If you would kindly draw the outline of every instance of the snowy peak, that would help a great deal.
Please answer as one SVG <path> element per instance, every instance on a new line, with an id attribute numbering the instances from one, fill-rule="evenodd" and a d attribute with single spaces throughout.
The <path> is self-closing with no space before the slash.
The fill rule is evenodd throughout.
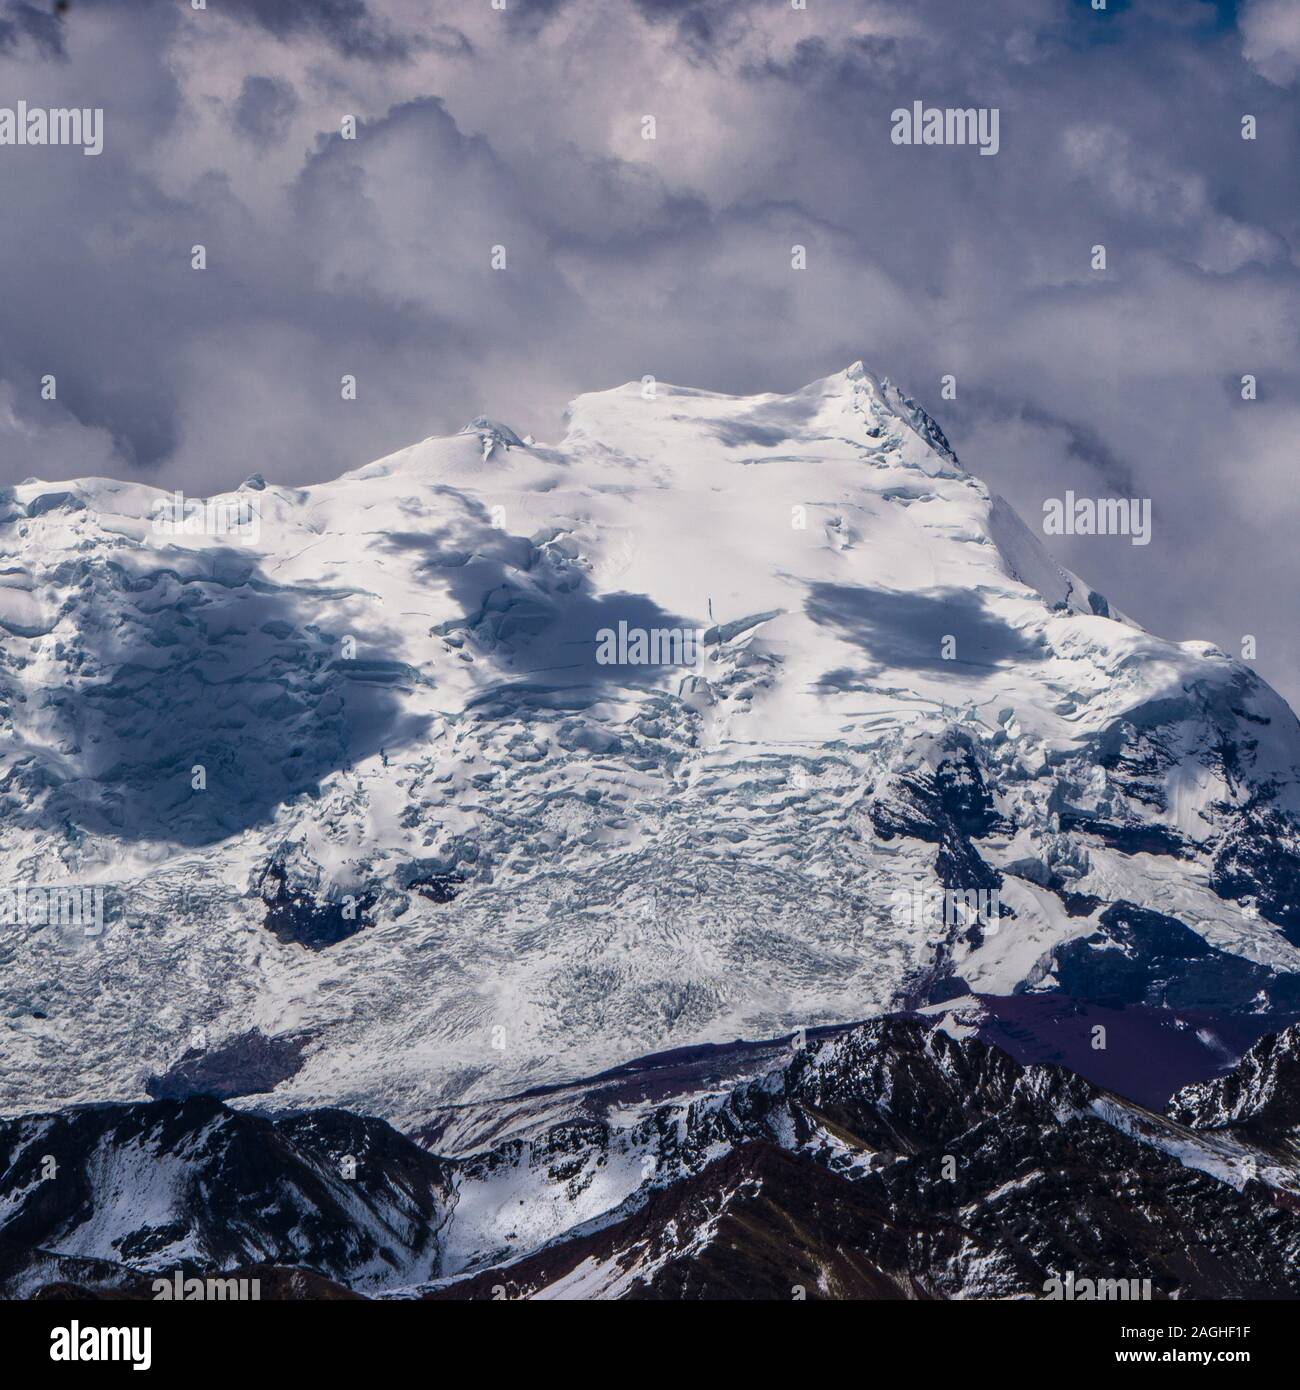
<path id="1" fill-rule="evenodd" d="M 662 1049 L 837 1024 L 906 1003 L 1030 990 L 1300 1012 L 1300 730 L 1287 706 L 1246 667 L 1203 644 L 1168 642 L 1131 624 L 1053 559 L 1009 507 L 957 464 L 937 424 L 889 383 L 856 365 L 795 392 L 739 398 L 647 381 L 578 397 L 558 445 L 531 444 L 487 417 L 310 488 L 264 484 L 199 502 L 105 479 L 16 487 L 0 506 L 0 870 L 26 895 L 0 928 L 10 964 L 0 985 L 0 1106 L 141 1095 L 151 1080 L 220 1071 L 233 1098 L 263 1086 L 254 1033 L 287 1061 L 270 1091 L 272 1104 L 344 1104 L 416 1125 L 441 1106 L 595 1072 Z M 104 930 L 46 923 L 40 894 L 53 885 L 103 893 Z"/>
<path id="2" fill-rule="evenodd" d="M 933 475 L 945 466 L 961 472 L 948 442 L 935 422 L 887 380 L 874 376 L 859 362 L 788 395 L 731 396 L 658 382 L 651 376 L 608 391 L 582 395 L 571 402 L 566 414 L 568 428 L 564 445 L 591 439 L 636 457 L 650 440 L 691 440 L 693 454 L 712 441 L 720 447 L 711 451 L 719 462 L 778 462 L 800 457 L 835 459 L 861 457 L 862 447 L 878 443 L 877 453 L 893 444 L 899 446 L 899 461 Z"/>
<path id="3" fill-rule="evenodd" d="M 496 449 L 522 448 L 525 444 L 510 428 L 480 415 L 470 422 L 458 432 L 462 435 L 473 435 L 478 438 L 483 449 L 483 457 L 485 461 L 490 458 Z"/>
<path id="4" fill-rule="evenodd" d="M 1170 1113 L 1181 1122 L 1202 1130 L 1236 1127 L 1250 1133 L 1278 1140 L 1300 1141 L 1300 1025 L 1296 1025 L 1258 1041 L 1228 1076 L 1184 1088 L 1171 1102 Z"/>

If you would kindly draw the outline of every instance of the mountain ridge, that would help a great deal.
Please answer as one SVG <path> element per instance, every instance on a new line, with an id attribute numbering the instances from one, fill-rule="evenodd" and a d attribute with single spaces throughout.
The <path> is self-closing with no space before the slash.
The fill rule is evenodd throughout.
<path id="1" fill-rule="evenodd" d="M 313 487 L 280 488 L 254 475 L 237 496 L 257 500 L 257 536 L 156 530 L 152 492 L 120 483 L 21 484 L 1 502 L 0 868 L 9 884 L 103 887 L 109 920 L 98 936 L 41 923 L 0 925 L 0 1108 L 139 1096 L 198 1070 L 232 1099 L 289 1110 L 339 1104 L 416 1128 L 448 1105 L 591 1073 L 673 1047 L 781 1034 L 974 994 L 1061 993 L 1100 1003 L 1274 1014 L 1300 1011 L 1300 725 L 1250 668 L 1203 643 L 1170 643 L 1141 630 L 1055 561 L 1013 511 L 957 463 L 940 428 L 904 395 L 857 365 L 791 394 L 740 398 L 643 382 L 577 398 L 559 445 L 533 444 L 485 418 Z M 697 630 L 702 658 L 692 667 L 602 663 L 597 635 L 623 624 L 642 631 Z M 987 895 L 972 917 L 926 913 L 927 894 Z"/>
<path id="2" fill-rule="evenodd" d="M 1265 1058 L 1281 1080 L 1226 1124 L 1206 1111 L 1185 1125 L 1197 1088 L 1175 1099 L 1164 1117 L 1106 1092 L 1059 1066 L 1022 1065 L 943 1020 L 879 1019 L 791 1050 L 775 1065 L 731 1086 L 653 1104 L 610 1124 L 572 1116 L 453 1160 L 431 1154 L 381 1121 L 325 1111 L 267 1120 L 206 1100 L 136 1102 L 0 1123 L 0 1291 L 9 1297 L 149 1296 L 154 1278 L 264 1276 L 268 1297 L 597 1298 L 849 1298 L 1048 1298 L 1053 1281 L 1150 1280 L 1154 1298 L 1295 1297 L 1300 1266 L 1300 1150 L 1264 1142 L 1248 1121 L 1282 1095 L 1296 1108 L 1300 1029 L 1266 1037 L 1220 1087 L 1248 1088 Z"/>

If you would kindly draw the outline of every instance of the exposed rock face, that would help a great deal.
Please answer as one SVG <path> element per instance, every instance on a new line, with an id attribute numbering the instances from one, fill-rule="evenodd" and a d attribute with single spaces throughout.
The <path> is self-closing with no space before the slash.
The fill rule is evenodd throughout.
<path id="1" fill-rule="evenodd" d="M 1019 1065 L 1004 1052 L 931 1021 L 892 1017 L 797 1046 L 776 1066 L 712 1094 L 653 1104 L 629 1118 L 616 1096 L 610 1109 L 542 1094 L 500 1103 L 515 1132 L 458 1158 L 438 1159 L 381 1123 L 323 1110 L 276 1122 L 232 1112 L 211 1099 L 106 1107 L 10 1122 L 1 1129 L 0 1278 L 11 1296 L 58 1295 L 76 1287 L 140 1297 L 156 1271 L 243 1272 L 260 1263 L 274 1297 L 340 1297 L 339 1286 L 433 1298 L 1042 1298 L 1053 1280 L 1149 1281 L 1155 1298 L 1300 1297 L 1300 1162 L 1281 1145 L 1300 1112 L 1299 1028 L 1261 1041 L 1229 1078 L 1183 1091 L 1166 1118 L 1119 1099 L 1061 1067 Z M 39 1177 L 41 1153 L 57 1156 L 58 1174 Z"/>
<path id="2" fill-rule="evenodd" d="M 251 1263 L 308 1264 L 320 1274 L 363 1288 L 379 1283 L 429 1277 L 437 1267 L 437 1231 L 447 1215 L 450 1194 L 447 1166 L 382 1123 L 334 1111 L 313 1112 L 278 1121 L 231 1111 L 212 1098 L 93 1107 L 0 1122 L 0 1163 L 4 1285 L 10 1297 L 31 1293 L 42 1283 L 68 1281 L 103 1287 L 123 1287 L 137 1271 L 224 1270 Z"/>
<path id="3" fill-rule="evenodd" d="M 1228 1075 L 1216 1080 L 1190 1085 L 1179 1092 L 1170 1103 L 1170 1114 L 1181 1123 L 1200 1129 L 1238 1129 L 1271 1141 L 1294 1141 L 1300 1133 L 1300 1025 L 1296 1025 L 1259 1040 Z"/>

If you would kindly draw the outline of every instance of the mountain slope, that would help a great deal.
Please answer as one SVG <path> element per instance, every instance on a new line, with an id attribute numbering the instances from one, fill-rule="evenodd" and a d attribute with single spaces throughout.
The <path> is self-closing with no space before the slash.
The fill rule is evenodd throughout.
<path id="1" fill-rule="evenodd" d="M 559 445 L 537 445 L 486 419 L 317 486 L 289 490 L 254 477 L 226 502 L 256 516 L 256 528 L 211 535 L 155 528 L 160 493 L 107 480 L 22 485 L 0 498 L 0 869 L 10 885 L 92 885 L 105 889 L 105 930 L 27 922 L 0 926 L 0 1106 L 6 1110 L 207 1090 L 284 1108 L 343 1106 L 417 1128 L 446 1106 L 594 1072 L 668 1047 L 766 1037 L 944 999 L 1055 990 L 1109 1004 L 1300 1014 L 1300 734 L 1292 711 L 1246 667 L 1203 643 L 1169 643 L 1141 630 L 1051 559 L 1009 507 L 963 470 L 934 421 L 858 364 L 791 395 L 735 398 L 659 384 L 579 397 Z M 936 921 L 912 890 L 997 894 L 997 907 Z M 619 633 L 675 633 L 682 664 L 635 664 Z"/>
<path id="2" fill-rule="evenodd" d="M 953 1036 L 946 1022 L 890 1017 L 798 1046 L 748 1081 L 595 1118 L 570 1096 L 571 1115 L 524 1123 L 516 1101 L 516 1131 L 459 1158 L 434 1158 L 380 1122 L 317 1111 L 272 1124 L 205 1100 L 108 1106 L 0 1125 L 0 1291 L 18 1297 L 75 1286 L 147 1297 L 152 1274 L 232 1273 L 266 1261 L 267 1296 L 302 1297 L 288 1271 L 339 1282 L 365 1294 L 434 1298 L 813 1298 L 1041 1298 L 1054 1281 L 1148 1280 L 1155 1298 L 1294 1297 L 1300 1294 L 1300 1164 L 1251 1133 L 1188 1128 L 1182 1100 L 1164 1117 L 1101 1090 L 1061 1067 L 1023 1066 L 971 1036 Z M 1268 1095 L 1298 1105 L 1295 1029 L 1259 1043 L 1257 1053 L 1279 1059 Z M 1260 1073 L 1252 1060 L 1222 1082 L 1236 1094 Z M 52 1145 L 60 1171 L 36 1177 L 34 1156 Z"/>
<path id="3" fill-rule="evenodd" d="M 17 1297 L 55 1279 L 116 1286 L 128 1270 L 223 1269 L 259 1262 L 294 1263 L 307 1251 L 315 1271 L 362 1287 L 427 1278 L 437 1271 L 438 1227 L 447 1219 L 450 1174 L 446 1166 L 383 1124 L 334 1111 L 312 1112 L 278 1121 L 231 1112 L 214 1100 L 199 1098 L 87 1108 L 0 1122 L 0 1237 L 6 1294 Z"/>

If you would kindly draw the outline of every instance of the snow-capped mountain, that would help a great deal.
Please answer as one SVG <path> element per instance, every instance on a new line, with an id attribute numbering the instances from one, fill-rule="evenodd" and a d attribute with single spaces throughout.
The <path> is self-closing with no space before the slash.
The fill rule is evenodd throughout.
<path id="1" fill-rule="evenodd" d="M 258 477 L 196 511 L 153 489 L 101 479 L 14 487 L 0 497 L 0 884 L 28 905 L 27 919 L 0 926 L 0 1107 L 9 1112 L 202 1091 L 282 1110 L 341 1105 L 416 1130 L 446 1108 L 599 1071 L 656 1051 L 847 1022 L 898 1007 L 1054 991 L 1108 1006 L 1173 1006 L 1270 1022 L 1300 1014 L 1300 728 L 1288 707 L 1246 666 L 1205 643 L 1171 643 L 1142 630 L 1052 559 L 1006 504 L 965 471 L 931 418 L 858 364 L 790 395 L 739 398 L 646 382 L 577 398 L 560 444 L 539 445 L 486 418 L 314 487 L 281 488 Z M 103 930 L 41 920 L 29 888 L 103 889 Z M 926 909 L 943 888 L 970 897 L 956 920 Z"/>
<path id="2" fill-rule="evenodd" d="M 448 1210 L 450 1168 L 380 1122 L 325 1109 L 272 1121 L 230 1111 L 209 1097 L 86 1108 L 0 1123 L 0 1295 L 20 1298 L 63 1278 L 118 1287 L 138 1271 L 217 1270 L 263 1261 L 282 1266 L 303 1264 L 362 1289 L 429 1279 L 442 1267 L 437 1232 Z"/>
<path id="3" fill-rule="evenodd" d="M 629 1130 L 587 1135 L 579 1145 L 560 1127 L 514 1154 L 507 1145 L 462 1165 L 456 1192 L 471 1192 L 498 1163 L 510 1174 L 497 1194 L 515 1196 L 521 1164 L 551 1177 L 553 1189 L 583 1194 L 586 1173 L 603 1174 L 629 1141 L 649 1148 L 648 1179 L 618 1207 L 506 1261 L 439 1281 L 425 1296 L 435 1298 L 645 1299 L 808 1298 L 1040 1298 L 1052 1296 L 1052 1281 L 1150 1280 L 1144 1298 L 1295 1297 L 1300 1291 L 1300 1176 L 1295 1150 L 1282 1157 L 1235 1130 L 1202 1134 L 1103 1092 L 1060 1067 L 1020 1067 L 1004 1053 L 933 1023 L 891 1017 L 797 1050 L 791 1062 L 722 1094 L 655 1111 Z M 1292 1030 L 1266 1046 L 1291 1058 L 1284 1085 L 1294 1106 L 1297 1033 Z M 455 1206 L 446 1229 L 454 1251 L 462 1211 Z"/>
<path id="4" fill-rule="evenodd" d="M 100 1106 L 0 1123 L 0 1294 L 12 1297 L 100 1290 L 149 1297 L 153 1279 L 191 1272 L 265 1278 L 269 1297 L 325 1297 L 343 1292 L 429 1298 L 779 1298 L 1045 1298 L 1056 1282 L 1149 1281 L 1145 1297 L 1201 1298 L 1300 1295 L 1300 1166 L 1251 1128 L 1248 1102 L 1232 1124 L 1188 1123 L 1186 1094 L 1162 1116 L 1099 1089 L 1061 1067 L 1023 1066 L 946 1021 L 891 1017 L 789 1047 L 777 1064 L 738 1084 L 629 1109 L 604 1084 L 506 1103 L 515 1132 L 458 1158 L 438 1159 L 382 1122 L 323 1110 L 270 1120 L 197 1098 Z M 1296 1104 L 1298 1030 L 1264 1041 L 1224 1085 L 1250 1089 L 1265 1057 L 1278 1078 L 1260 1102 Z"/>

